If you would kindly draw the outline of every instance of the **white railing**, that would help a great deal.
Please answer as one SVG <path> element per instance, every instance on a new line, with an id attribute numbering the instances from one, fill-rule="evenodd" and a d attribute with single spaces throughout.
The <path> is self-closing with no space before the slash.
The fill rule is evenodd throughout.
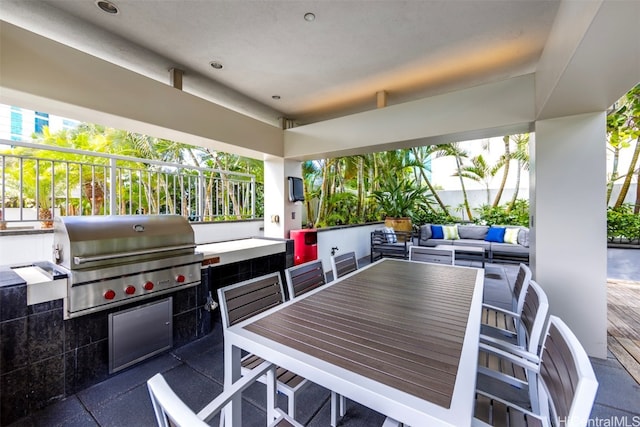
<path id="1" fill-rule="evenodd" d="M 113 215 L 136 214 L 181 214 L 196 222 L 230 219 L 255 219 L 256 181 L 253 175 L 235 172 L 116 155 L 112 155 L 24 142 L 0 140 L 0 220 L 5 224 L 39 221 L 47 228 L 55 215 Z M 33 152 L 16 154 L 9 149 L 2 149 L 2 145 L 30 148 Z"/>

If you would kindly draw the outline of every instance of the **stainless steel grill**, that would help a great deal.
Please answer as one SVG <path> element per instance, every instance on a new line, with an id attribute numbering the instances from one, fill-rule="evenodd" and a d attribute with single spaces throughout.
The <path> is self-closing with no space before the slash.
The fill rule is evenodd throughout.
<path id="1" fill-rule="evenodd" d="M 65 314 L 69 318 L 193 286 L 200 284 L 202 254 L 195 252 L 195 241 L 192 227 L 186 219 L 178 215 L 134 215 L 130 216 L 86 216 L 55 217 L 54 224 L 53 260 L 68 273 L 68 288 Z"/>

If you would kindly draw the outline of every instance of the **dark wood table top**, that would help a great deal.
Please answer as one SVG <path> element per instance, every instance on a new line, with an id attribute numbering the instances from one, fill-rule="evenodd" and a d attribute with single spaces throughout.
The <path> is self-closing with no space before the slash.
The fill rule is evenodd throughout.
<path id="1" fill-rule="evenodd" d="M 397 390 L 451 411 L 460 368 L 460 362 L 466 337 L 473 353 L 464 359 L 467 366 L 472 355 L 473 367 L 467 367 L 467 372 L 475 372 L 477 348 L 477 335 L 480 325 L 479 307 L 481 303 L 482 270 L 470 268 L 387 259 L 373 264 L 298 299 L 256 320 L 243 325 L 244 329 L 278 347 L 307 355 L 318 364 L 324 362 L 339 372 L 343 369 L 384 388 Z M 475 387 L 475 375 L 464 380 Z M 472 396 L 468 390 L 464 393 L 472 401 Z M 469 325 L 471 311 L 474 317 Z"/>

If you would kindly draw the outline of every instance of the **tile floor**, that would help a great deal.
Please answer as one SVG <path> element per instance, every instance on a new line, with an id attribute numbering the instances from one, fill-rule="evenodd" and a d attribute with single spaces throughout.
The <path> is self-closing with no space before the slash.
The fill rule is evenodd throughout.
<path id="1" fill-rule="evenodd" d="M 155 421 L 146 386 L 146 380 L 157 372 L 162 372 L 176 392 L 191 407 L 197 410 L 202 407 L 223 389 L 223 348 L 221 327 L 218 320 L 216 329 L 208 336 L 182 347 L 155 357 L 118 374 L 107 380 L 54 404 L 31 416 L 14 423 L 10 427 L 43 426 L 87 427 L 155 426 Z M 592 413 L 594 425 L 638 425 L 640 421 L 640 386 L 631 378 L 611 354 L 606 360 L 593 359 L 592 363 L 600 385 Z M 330 417 L 329 391 L 313 384 L 301 394 L 297 403 L 296 419 L 308 426 L 328 426 Z M 508 301 L 508 285 L 504 274 L 512 284 L 518 266 L 506 265 L 503 270 L 497 265 L 487 264 L 485 300 L 494 304 L 503 304 Z M 243 421 L 245 426 L 263 426 L 265 421 L 263 386 L 255 383 L 243 396 Z M 340 426 L 369 426 L 382 425 L 385 416 L 349 400 L 346 416 L 341 419 Z M 280 396 L 279 406 L 286 409 L 286 397 Z M 217 425 L 217 417 L 210 424 Z M 362 259 L 362 266 L 369 261 Z"/>

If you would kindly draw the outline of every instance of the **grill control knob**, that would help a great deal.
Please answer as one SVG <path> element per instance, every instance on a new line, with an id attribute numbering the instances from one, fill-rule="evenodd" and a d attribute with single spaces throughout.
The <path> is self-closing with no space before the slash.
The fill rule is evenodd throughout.
<path id="1" fill-rule="evenodd" d="M 176 281 L 179 283 L 181 283 L 185 282 L 185 276 L 183 275 L 179 275 L 176 277 Z"/>
<path id="2" fill-rule="evenodd" d="M 115 291 L 111 290 L 107 290 L 104 294 L 104 298 L 108 300 L 110 300 L 114 299 L 116 295 Z"/>
<path id="3" fill-rule="evenodd" d="M 130 285 L 125 289 L 125 293 L 128 295 L 131 295 L 135 293 L 136 289 L 135 287 Z"/>
<path id="4" fill-rule="evenodd" d="M 153 282 L 149 281 L 143 285 L 143 286 L 145 290 L 151 290 L 155 287 L 154 286 Z"/>

